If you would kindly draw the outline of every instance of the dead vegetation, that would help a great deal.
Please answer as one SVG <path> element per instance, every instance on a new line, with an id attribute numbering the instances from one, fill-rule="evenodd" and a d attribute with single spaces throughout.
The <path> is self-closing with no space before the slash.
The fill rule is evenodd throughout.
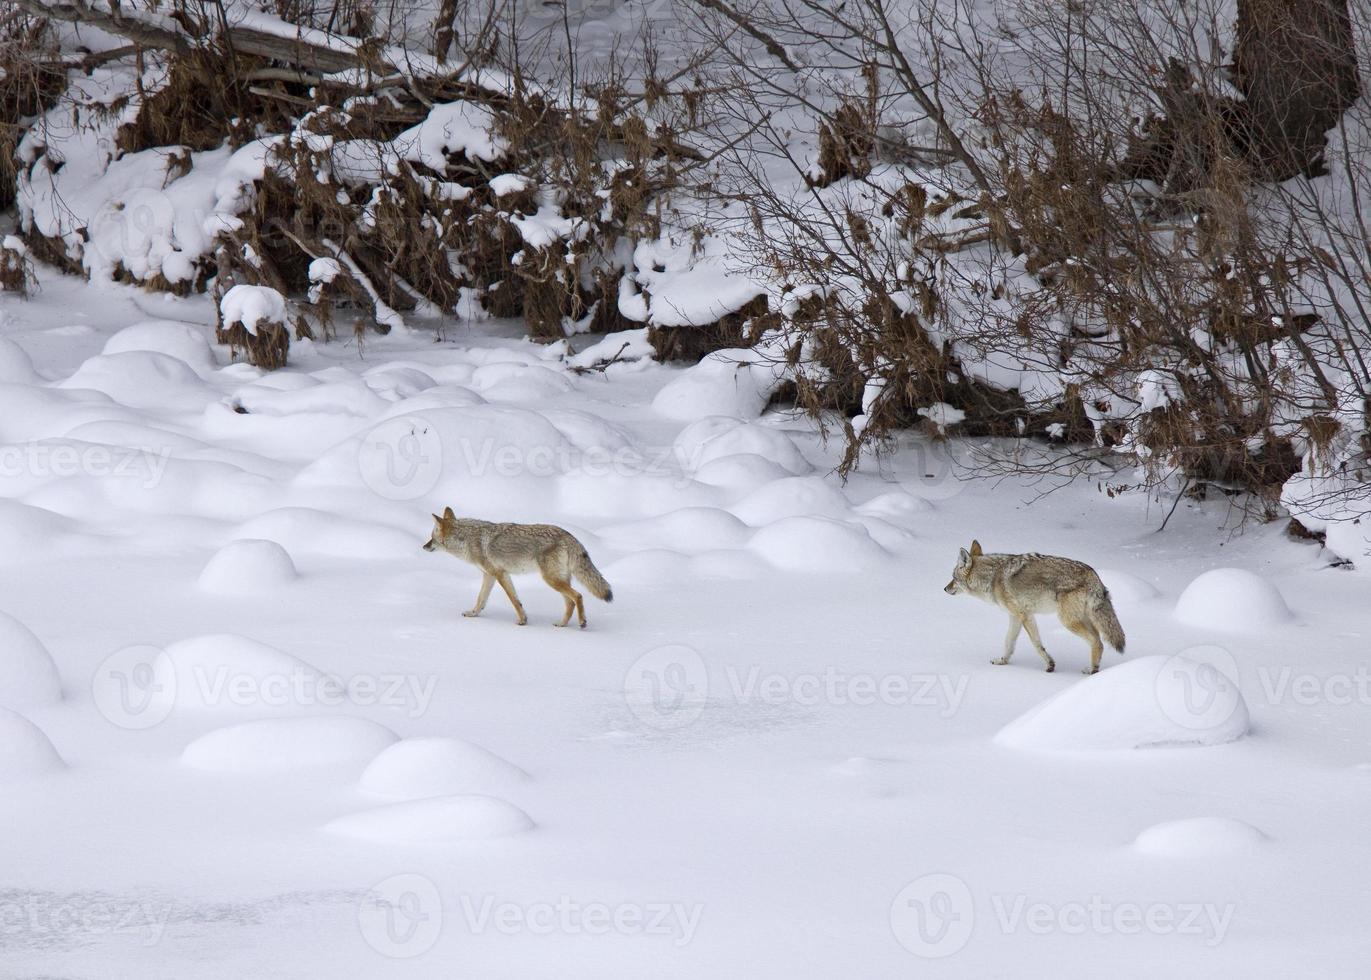
<path id="1" fill-rule="evenodd" d="M 293 46 L 244 24 L 216 26 L 214 5 L 177 3 L 176 29 L 133 8 L 103 12 L 74 0 L 51 15 L 98 25 L 135 42 L 122 56 L 135 69 L 137 113 L 117 131 L 118 154 L 169 149 L 166 185 L 189 172 L 193 153 L 280 136 L 243 212 L 217 232 L 211 253 L 198 258 L 194 276 L 174 282 L 116 267 L 114 277 L 169 291 L 209 290 L 217 299 L 236 284 L 266 285 L 300 301 L 295 335 L 329 338 L 345 320 L 359 338 L 367 331 L 385 333 L 412 317 L 451 314 L 465 297 L 499 317 L 523 317 L 532 338 L 551 341 L 583 328 L 605 331 L 635 326 L 619 314 L 617 296 L 625 266 L 620 241 L 660 233 L 662 201 L 703 158 L 681 140 L 674 110 L 647 111 L 659 96 L 631 95 L 620 78 L 581 79 L 574 100 L 552 98 L 513 66 L 504 83 L 493 86 L 479 78 L 500 51 L 499 32 L 513 27 L 490 16 L 474 36 L 461 37 L 464 58 L 421 70 L 402 64 L 360 14 L 289 5 L 282 15 L 335 32 L 329 45 L 307 40 Z M 499 152 L 470 154 L 458 146 L 436 156 L 421 129 L 426 119 L 455 105 L 469 105 L 481 134 Z M 37 258 L 80 272 L 79 243 L 52 241 L 31 228 L 27 236 Z M 283 361 L 288 338 L 275 338 L 266 348 L 237 336 L 232 339 L 263 366 Z M 336 262 L 338 271 L 323 283 L 310 280 L 311 265 L 322 258 Z M 159 84 L 145 88 L 146 67 L 161 68 Z M 49 10 L 43 0 L 24 0 L 27 10 Z M 338 43 L 345 30 L 358 36 L 353 45 Z"/>

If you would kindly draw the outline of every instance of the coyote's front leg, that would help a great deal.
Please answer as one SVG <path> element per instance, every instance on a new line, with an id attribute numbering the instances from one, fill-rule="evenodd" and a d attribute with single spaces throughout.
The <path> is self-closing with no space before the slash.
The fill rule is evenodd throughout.
<path id="1" fill-rule="evenodd" d="M 1017 616 L 1011 615 L 1009 626 L 1005 641 L 1003 657 L 991 661 L 993 665 L 1007 665 L 1012 657 L 1018 636 L 1022 627 L 1021 621 Z"/>
<path id="2" fill-rule="evenodd" d="M 484 608 L 487 602 L 495 580 L 494 576 L 488 573 L 484 573 L 482 584 L 477 597 L 476 602 L 473 608 L 463 612 L 463 616 L 468 617 L 475 617 L 480 615 Z"/>

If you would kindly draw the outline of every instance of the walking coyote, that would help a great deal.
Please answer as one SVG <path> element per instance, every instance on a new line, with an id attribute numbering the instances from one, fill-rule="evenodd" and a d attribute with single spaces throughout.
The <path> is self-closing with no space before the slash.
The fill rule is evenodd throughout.
<path id="1" fill-rule="evenodd" d="M 951 582 L 944 589 L 949 594 L 966 593 L 1006 609 L 1011 619 L 1002 657 L 991 662 L 1001 666 L 1009 662 L 1021 628 L 1025 629 L 1050 673 L 1055 669 L 1054 661 L 1043 646 L 1036 625 L 1035 614 L 1055 611 L 1064 626 L 1091 644 L 1090 667 L 1082 672 L 1091 675 L 1098 671 L 1103 648 L 1101 637 L 1122 655 L 1126 640 L 1107 591 L 1094 569 L 1082 562 L 1060 557 L 1035 554 L 984 554 L 978 541 L 973 541 L 970 550 L 961 549 Z"/>
<path id="2" fill-rule="evenodd" d="M 511 574 L 538 570 L 546 583 L 564 597 L 565 614 L 557 626 L 567 626 L 574 610 L 583 629 L 587 624 L 581 594 L 570 585 L 574 575 L 593 595 L 606 602 L 612 601 L 611 587 L 592 563 L 584 546 L 569 532 L 553 525 L 501 523 L 457 518 L 449 506 L 442 516 L 434 515 L 434 527 L 430 540 L 423 546 L 426 551 L 443 551 L 477 566 L 485 575 L 474 607 L 462 614 L 468 617 L 478 616 L 485 607 L 493 584 L 498 581 L 516 611 L 518 625 L 526 625 L 527 617 L 510 578 Z"/>

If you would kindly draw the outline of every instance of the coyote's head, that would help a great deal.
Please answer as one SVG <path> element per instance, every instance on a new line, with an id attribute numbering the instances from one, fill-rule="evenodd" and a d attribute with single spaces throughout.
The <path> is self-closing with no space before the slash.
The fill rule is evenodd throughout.
<path id="1" fill-rule="evenodd" d="M 456 517 L 451 507 L 447 507 L 442 516 L 433 515 L 434 525 L 430 538 L 423 546 L 423 550 L 431 552 L 437 550 L 451 550 L 456 526 Z"/>
<path id="2" fill-rule="evenodd" d="M 973 540 L 969 551 L 961 548 L 957 563 L 953 571 L 952 579 L 944 589 L 947 594 L 953 595 L 971 591 L 969 581 L 976 559 L 982 556 L 982 549 L 978 541 Z"/>

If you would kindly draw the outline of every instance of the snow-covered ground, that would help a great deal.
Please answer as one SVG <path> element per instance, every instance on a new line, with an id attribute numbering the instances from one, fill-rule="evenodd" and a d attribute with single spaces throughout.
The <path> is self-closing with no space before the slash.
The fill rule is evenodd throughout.
<path id="1" fill-rule="evenodd" d="M 897 454 L 842 483 L 830 474 L 840 452 L 787 413 L 710 418 L 711 405 L 755 410 L 754 368 L 685 370 L 633 359 L 578 374 L 564 347 L 535 347 L 501 322 L 350 343 L 293 346 L 291 367 L 267 376 L 209 347 L 208 306 L 47 276 L 34 300 L 0 299 L 0 643 L 0 976 L 176 978 L 623 977 L 1364 976 L 1371 775 L 1368 581 L 1267 525 L 1235 530 L 1226 504 L 1183 505 L 1159 534 L 1168 503 L 1102 493 L 1092 482 L 1063 488 L 955 480 L 942 447 L 910 435 Z M 1128 653 L 1087 679 L 1085 645 L 1045 616 L 1042 634 L 1060 669 L 1049 676 L 1023 638 L 1013 664 L 996 668 L 1006 620 L 995 608 L 942 592 L 958 552 L 976 537 L 990 551 L 1064 553 L 1101 569 L 1128 635 Z M 522 629 L 498 592 L 480 619 L 462 618 L 480 584 L 477 570 L 420 548 L 446 505 L 465 517 L 560 523 L 578 535 L 615 588 L 612 606 L 587 598 L 588 630 L 555 630 L 562 600 L 534 577 L 517 580 L 531 623 Z"/>

